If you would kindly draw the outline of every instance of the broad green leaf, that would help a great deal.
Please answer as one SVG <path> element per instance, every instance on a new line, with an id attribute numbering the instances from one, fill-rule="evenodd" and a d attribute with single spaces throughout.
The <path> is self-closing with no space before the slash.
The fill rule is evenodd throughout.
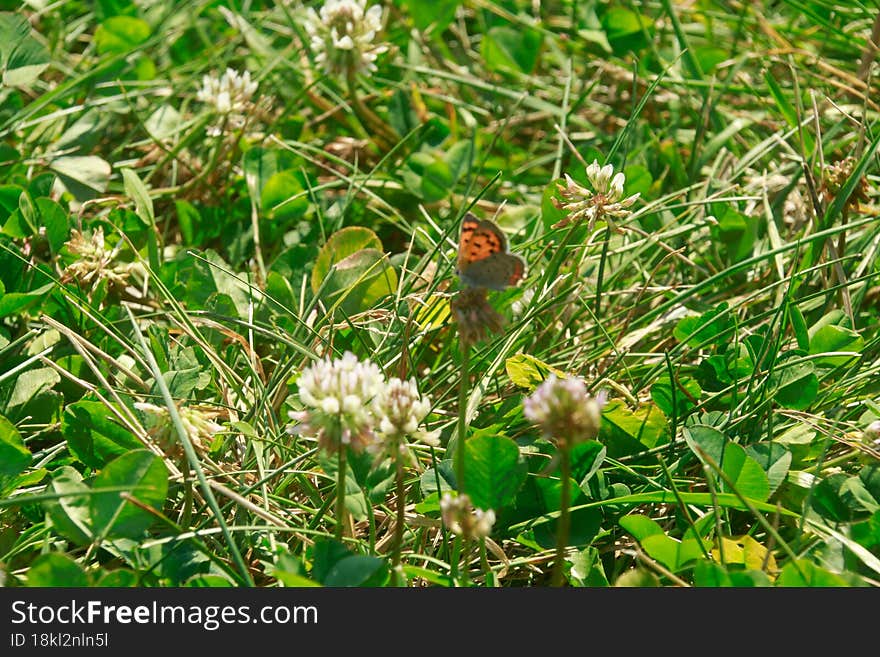
<path id="1" fill-rule="evenodd" d="M 36 198 L 35 203 L 39 226 L 45 229 L 46 238 L 53 253 L 57 253 L 63 246 L 69 236 L 68 214 L 58 203 L 48 198 Z"/>
<path id="2" fill-rule="evenodd" d="M 50 58 L 48 50 L 31 34 L 32 28 L 25 15 L 8 12 L 0 12 L 0 67 L 3 86 L 12 87 L 26 87 L 32 84 L 49 64 Z"/>
<path id="3" fill-rule="evenodd" d="M 678 572 L 692 561 L 702 558 L 704 553 L 696 539 L 688 538 L 679 541 L 662 533 L 649 535 L 640 541 L 641 546 L 648 555 L 663 564 L 673 572 Z M 704 541 L 704 549 L 708 549 L 708 541 Z"/>
<path id="4" fill-rule="evenodd" d="M 69 466 L 63 466 L 52 473 L 52 480 L 47 488 L 47 492 L 63 495 L 56 499 L 48 500 L 43 503 L 44 508 L 51 521 L 53 528 L 77 545 L 84 546 L 88 545 L 92 540 L 89 488 L 84 482 L 81 473 Z"/>
<path id="5" fill-rule="evenodd" d="M 63 414 L 61 430 L 71 452 L 79 460 L 92 468 L 100 469 L 109 461 L 132 450 L 139 449 L 144 446 L 130 431 L 119 424 L 117 416 L 101 402 L 83 400 L 67 406 Z"/>
<path id="6" fill-rule="evenodd" d="M 97 29 L 95 33 L 95 41 L 99 54 L 122 54 L 128 52 L 147 40 L 150 36 L 151 29 L 148 23 L 142 19 L 129 16 L 113 16 L 105 20 Z"/>
<path id="7" fill-rule="evenodd" d="M 134 588 L 142 585 L 140 577 L 133 571 L 123 568 L 118 568 L 111 571 L 103 573 L 96 583 L 96 587 L 103 588 Z"/>
<path id="8" fill-rule="evenodd" d="M 705 313 L 699 317 L 686 317 L 680 320 L 673 332 L 674 337 L 681 342 L 685 342 L 690 346 L 696 348 L 701 346 L 705 343 L 725 344 L 732 335 L 731 330 L 734 326 L 732 317 L 726 302 L 720 304 L 714 309 Z"/>
<path id="9" fill-rule="evenodd" d="M 650 536 L 664 533 L 659 524 L 648 516 L 640 514 L 631 514 L 623 517 L 618 521 L 621 527 L 631 534 L 640 542 Z"/>
<path id="10" fill-rule="evenodd" d="M 92 486 L 95 491 L 105 488 L 120 488 L 144 505 L 161 511 L 168 491 L 168 472 L 162 460 L 150 451 L 138 448 L 109 462 L 95 479 Z M 90 505 L 94 534 L 100 536 L 138 538 L 156 520 L 156 516 L 123 498 L 117 489 L 105 492 L 97 492 L 92 496 Z"/>
<path id="11" fill-rule="evenodd" d="M 859 333 L 843 326 L 829 324 L 820 328 L 811 338 L 809 353 L 815 355 L 833 352 L 854 352 L 859 353 L 864 345 L 864 340 Z M 816 359 L 817 364 L 834 367 L 844 365 L 853 360 L 855 356 L 841 355 L 843 356 L 827 356 Z"/>
<path id="12" fill-rule="evenodd" d="M 572 508 L 570 515 L 570 527 L 568 545 L 586 546 L 593 540 L 600 530 L 603 514 L 599 508 Z M 562 481 L 559 477 L 536 478 L 534 482 L 543 505 L 543 513 L 554 512 L 561 510 Z M 558 515 L 547 522 L 536 524 L 533 529 L 535 539 L 541 547 L 549 548 L 555 546 L 557 542 L 557 530 L 559 519 Z M 574 479 L 569 480 L 571 499 L 571 507 L 578 507 L 587 500 Z"/>
<path id="13" fill-rule="evenodd" d="M 322 583 L 326 586 L 333 587 L 371 587 L 380 586 L 386 582 L 389 574 L 386 562 L 378 557 L 363 555 L 352 555 L 344 558 L 335 563 L 330 569 Z"/>
<path id="14" fill-rule="evenodd" d="M 600 442 L 593 440 L 588 440 L 574 446 L 571 450 L 571 459 L 572 475 L 579 484 L 580 488 L 585 492 L 590 480 L 596 473 L 602 465 L 605 459 L 607 451 L 606 447 Z"/>
<path id="15" fill-rule="evenodd" d="M 475 507 L 483 509 L 499 509 L 512 503 L 527 474 L 527 468 L 521 456 L 516 442 L 506 436 L 483 434 L 472 438 L 465 444 L 465 489 Z"/>
<path id="16" fill-rule="evenodd" d="M 630 410 L 622 400 L 611 400 L 604 406 L 602 414 L 602 424 L 598 440 L 607 446 L 609 456 L 613 458 L 640 453 L 658 445 L 669 441 L 667 420 L 655 404 L 645 404 L 635 411 Z"/>
<path id="17" fill-rule="evenodd" d="M 332 234 L 320 251 L 316 260 L 312 274 L 311 282 L 312 292 L 317 293 L 322 283 L 330 271 L 331 266 L 363 249 L 383 250 L 382 242 L 373 231 L 367 228 L 356 226 L 351 226 L 343 228 Z"/>
<path id="18" fill-rule="evenodd" d="M 648 44 L 645 33 L 650 34 L 653 30 L 652 20 L 648 17 L 621 7 L 612 7 L 603 14 L 601 22 L 607 36 L 608 41 L 615 53 L 621 54 L 631 51 L 638 51 Z"/>
<path id="19" fill-rule="evenodd" d="M 80 201 L 88 200 L 106 192 L 109 182 L 111 171 L 111 165 L 98 156 L 62 156 L 51 161 L 49 166 L 58 176 L 60 181 L 75 198 Z"/>
<path id="20" fill-rule="evenodd" d="M 643 568 L 637 567 L 626 571 L 619 576 L 615 581 L 614 586 L 628 588 L 660 587 L 660 580 L 654 573 Z"/>
<path id="21" fill-rule="evenodd" d="M 843 578 L 836 574 L 817 566 L 807 559 L 799 559 L 795 562 L 790 562 L 785 565 L 776 580 L 776 586 L 785 587 L 846 587 L 850 584 Z"/>
<path id="22" fill-rule="evenodd" d="M 333 306 L 337 304 L 347 316 L 369 310 L 379 300 L 394 293 L 398 284 L 397 274 L 386 256 L 378 249 L 363 249 L 335 263 L 335 268 L 325 282 L 322 292 L 322 297 L 328 305 Z"/>
<path id="23" fill-rule="evenodd" d="M 14 476 L 24 471 L 31 462 L 32 455 L 25 445 L 16 427 L 5 417 L 0 414 L 0 476 Z"/>
<path id="24" fill-rule="evenodd" d="M 454 18 L 457 7 L 461 4 L 461 0 L 398 0 L 406 9 L 413 22 L 414 26 L 421 32 L 431 31 L 434 35 L 440 35 Z"/>
<path id="25" fill-rule="evenodd" d="M 740 565 L 749 570 L 767 570 L 775 573 L 778 569 L 774 555 L 768 552 L 767 548 L 748 534 L 736 537 L 721 537 L 722 550 L 717 547 L 713 548 L 712 553 L 716 560 L 721 561 L 723 550 L 723 559 L 725 564 L 735 564 Z"/>
<path id="26" fill-rule="evenodd" d="M 17 378 L 13 389 L 6 406 L 7 410 L 22 406 L 43 392 L 50 390 L 61 380 L 60 375 L 52 368 L 47 367 L 27 370 L 21 373 Z"/>
<path id="27" fill-rule="evenodd" d="M 181 129 L 183 121 L 183 117 L 175 107 L 169 104 L 160 104 L 144 122 L 144 127 L 150 135 L 156 140 L 161 141 L 173 138 Z M 181 199 L 175 202 L 187 202 Z"/>
<path id="28" fill-rule="evenodd" d="M 278 172 L 295 168 L 297 157 L 287 150 L 267 149 L 254 146 L 245 152 L 242 159 L 242 164 L 245 174 L 245 179 L 250 197 L 258 204 L 261 198 L 262 191 L 268 180 Z"/>
<path id="29" fill-rule="evenodd" d="M 53 282 L 27 292 L 14 292 L 3 294 L 3 287 L 0 287 L 0 318 L 6 317 L 20 313 L 44 300 L 46 295 L 56 286 Z"/>
<path id="30" fill-rule="evenodd" d="M 488 70 L 495 71 L 513 70 L 523 73 L 531 73 L 535 69 L 543 40 L 541 32 L 525 26 L 512 27 L 504 26 L 497 26 L 489 29 L 483 36 L 481 47 L 481 54 Z"/>
<path id="31" fill-rule="evenodd" d="M 145 225 L 150 226 L 154 225 L 155 221 L 153 202 L 148 190 L 143 182 L 133 170 L 128 168 L 123 168 L 121 171 L 126 195 L 134 201 L 136 214 L 142 220 Z"/>
<path id="32" fill-rule="evenodd" d="M 746 455 L 745 450 L 738 444 L 727 441 L 725 436 L 715 428 L 704 425 L 693 425 L 684 428 L 683 433 L 687 444 L 700 459 L 705 461 L 704 456 L 711 460 L 715 467 L 719 467 L 739 493 L 747 498 L 763 502 L 770 496 L 770 487 L 768 476 L 757 462 Z M 731 492 L 729 485 L 722 480 L 719 485 L 722 491 Z"/>
<path id="33" fill-rule="evenodd" d="M 310 206 L 309 197 L 303 194 L 306 188 L 303 174 L 295 169 L 280 171 L 269 177 L 262 189 L 260 200 L 262 209 L 266 214 L 267 218 L 280 221 L 294 221 L 303 216 Z"/>
<path id="34" fill-rule="evenodd" d="M 426 497 L 439 491 L 440 495 L 447 492 L 452 492 L 456 490 L 453 462 L 450 458 L 445 460 L 438 461 L 437 468 L 427 468 L 420 478 L 420 489 L 423 496 Z"/>
<path id="35" fill-rule="evenodd" d="M 535 357 L 524 353 L 520 353 L 508 358 L 505 362 L 506 373 L 514 384 L 532 391 L 551 374 L 555 374 L 558 378 L 566 378 L 566 374 Z"/>
<path id="36" fill-rule="evenodd" d="M 666 417 L 670 418 L 674 417 L 679 418 L 685 417 L 689 411 L 695 407 L 695 401 L 700 399 L 702 391 L 698 382 L 693 378 L 686 376 L 677 378 L 674 389 L 668 376 L 661 376 L 651 387 L 650 391 L 651 397 Z"/>
<path id="37" fill-rule="evenodd" d="M 90 583 L 87 574 L 79 564 L 65 554 L 55 552 L 41 555 L 34 560 L 27 572 L 27 587 L 88 587 Z"/>
<path id="38" fill-rule="evenodd" d="M 810 361 L 802 361 L 788 365 L 785 360 L 793 360 L 799 357 L 796 352 L 788 352 L 781 355 L 770 379 L 771 386 L 775 389 L 774 400 L 785 408 L 800 410 L 806 409 L 816 398 L 819 387 L 819 381 L 814 371 L 814 364 Z"/>
<path id="39" fill-rule="evenodd" d="M 793 457 L 791 452 L 784 445 L 777 442 L 760 442 L 745 446 L 746 454 L 761 466 L 767 476 L 770 489 L 770 496 L 774 493 L 787 476 Z"/>

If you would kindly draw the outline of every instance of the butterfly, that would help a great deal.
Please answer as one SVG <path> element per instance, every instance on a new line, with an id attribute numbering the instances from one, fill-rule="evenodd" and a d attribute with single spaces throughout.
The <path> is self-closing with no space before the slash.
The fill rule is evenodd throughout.
<path id="1" fill-rule="evenodd" d="M 469 287 L 501 290 L 514 285 L 522 278 L 526 263 L 520 256 L 510 253 L 505 235 L 493 221 L 479 219 L 468 211 L 463 219 L 461 229 L 457 262 L 457 273 L 463 284 Z"/>

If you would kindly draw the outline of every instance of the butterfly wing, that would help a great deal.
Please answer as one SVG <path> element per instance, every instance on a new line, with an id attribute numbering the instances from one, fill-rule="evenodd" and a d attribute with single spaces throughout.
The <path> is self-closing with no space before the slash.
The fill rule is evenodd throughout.
<path id="1" fill-rule="evenodd" d="M 463 271 L 474 262 L 484 259 L 495 253 L 504 253 L 507 249 L 506 237 L 497 225 L 490 221 L 477 219 L 472 213 L 467 213 L 463 219 L 459 243 L 458 259 L 457 263 L 459 272 Z"/>
<path id="2" fill-rule="evenodd" d="M 525 262 L 520 256 L 513 254 L 501 252 L 492 254 L 485 258 L 473 262 L 458 273 L 464 284 L 470 287 L 479 287 L 503 291 L 506 287 L 516 285 L 522 277 L 525 269 Z"/>

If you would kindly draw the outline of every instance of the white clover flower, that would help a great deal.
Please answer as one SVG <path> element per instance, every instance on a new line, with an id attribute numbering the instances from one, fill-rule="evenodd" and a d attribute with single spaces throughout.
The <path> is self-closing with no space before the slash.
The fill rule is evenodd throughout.
<path id="1" fill-rule="evenodd" d="M 580 377 L 573 377 L 559 379 L 555 374 L 551 374 L 529 397 L 524 400 L 524 416 L 540 428 L 545 437 L 567 447 L 594 438 L 598 435 L 601 423 L 601 413 L 606 401 L 604 392 L 594 397 L 588 393 L 586 385 Z"/>
<path id="2" fill-rule="evenodd" d="M 319 447 L 332 453 L 347 445 L 356 451 L 361 451 L 375 440 L 375 418 L 371 410 L 371 403 L 384 386 L 384 378 L 378 367 L 370 361 L 360 362 L 352 352 L 346 352 L 342 358 L 322 360 L 304 369 L 298 380 L 299 398 L 309 410 L 288 413 L 298 424 L 288 429 L 289 433 L 304 434 L 317 434 Z"/>
<path id="3" fill-rule="evenodd" d="M 379 419 L 377 432 L 379 440 L 371 448 L 378 458 L 387 454 L 393 457 L 399 456 L 415 463 L 415 459 L 409 447 L 407 439 L 419 441 L 430 446 L 439 446 L 439 431 L 427 431 L 421 426 L 431 409 L 430 399 L 420 395 L 414 378 L 406 381 L 394 377 L 383 386 L 374 400 L 373 411 Z"/>
<path id="4" fill-rule="evenodd" d="M 197 99 L 202 102 L 213 107 L 215 111 L 222 115 L 227 126 L 232 129 L 239 129 L 245 125 L 248 115 L 254 108 L 253 97 L 258 87 L 257 82 L 251 80 L 250 72 L 246 71 L 242 74 L 228 67 L 220 78 L 214 74 L 203 76 L 202 85 L 197 94 Z M 217 136 L 222 130 L 219 124 L 208 128 L 208 135 Z"/>
<path id="5" fill-rule="evenodd" d="M 594 160 L 586 169 L 587 177 L 593 187 L 591 190 L 579 184 L 568 175 L 564 174 L 566 185 L 558 185 L 563 201 L 556 203 L 557 207 L 569 213 L 566 218 L 554 225 L 554 229 L 572 223 L 586 221 L 591 231 L 597 220 L 610 221 L 611 218 L 622 218 L 631 214 L 630 208 L 639 197 L 639 193 L 623 198 L 624 192 L 625 176 L 621 171 L 615 174 L 612 165 L 599 166 L 598 161 Z"/>
<path id="6" fill-rule="evenodd" d="M 382 8 L 378 4 L 366 9 L 366 0 L 327 0 L 318 13 L 312 7 L 307 10 L 305 25 L 317 63 L 323 66 L 326 72 L 332 75 L 347 75 L 362 72 L 372 72 L 376 70 L 375 61 L 377 56 L 388 49 L 387 44 L 373 44 L 376 35 L 382 27 Z"/>
<path id="7" fill-rule="evenodd" d="M 485 538 L 489 536 L 496 519 L 494 511 L 474 508 L 469 497 L 465 493 L 454 496 L 447 492 L 440 500 L 442 522 L 454 533 L 468 540 Z"/>

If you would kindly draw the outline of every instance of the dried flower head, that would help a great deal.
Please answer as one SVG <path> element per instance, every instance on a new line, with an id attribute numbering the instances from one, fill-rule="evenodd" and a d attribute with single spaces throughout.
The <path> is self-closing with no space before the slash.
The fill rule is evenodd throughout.
<path id="1" fill-rule="evenodd" d="M 347 76 L 362 72 L 372 72 L 376 70 L 375 61 L 377 56 L 388 49 L 386 44 L 374 44 L 375 36 L 382 27 L 382 8 L 378 4 L 366 9 L 366 0 L 327 0 L 321 8 L 319 13 L 312 8 L 308 9 L 305 25 L 317 63 L 323 66 L 328 74 Z"/>
<path id="2" fill-rule="evenodd" d="M 362 362 L 352 352 L 346 352 L 341 358 L 321 360 L 304 369 L 298 380 L 299 398 L 308 410 L 288 414 L 299 423 L 288 429 L 293 434 L 317 434 L 319 448 L 333 453 L 347 445 L 356 451 L 361 451 L 374 441 L 375 418 L 371 410 L 371 404 L 384 385 L 384 378 L 378 367 L 370 361 Z"/>
<path id="3" fill-rule="evenodd" d="M 595 397 L 589 394 L 585 383 L 580 377 L 558 378 L 555 374 L 551 374 L 529 397 L 524 400 L 524 416 L 540 428 L 545 437 L 566 448 L 597 436 L 601 425 L 601 413 L 606 400 L 603 392 Z"/>
<path id="4" fill-rule="evenodd" d="M 488 302 L 488 290 L 484 288 L 476 288 L 464 287 L 450 300 L 450 307 L 454 318 L 458 326 L 460 340 L 463 345 L 472 345 L 491 334 L 500 332 L 504 325 L 504 317 L 497 312 Z"/>
<path id="5" fill-rule="evenodd" d="M 92 290 L 103 280 L 107 280 L 109 284 L 121 287 L 127 286 L 133 270 L 137 268 L 136 263 L 114 263 L 120 250 L 118 246 L 111 249 L 106 247 L 104 237 L 103 228 L 98 227 L 88 236 L 75 229 L 71 229 L 71 238 L 64 244 L 71 255 L 77 257 L 76 261 L 66 267 L 62 274 L 62 281 L 66 282 L 74 280 L 79 284 Z"/>
<path id="6" fill-rule="evenodd" d="M 558 184 L 563 201 L 555 200 L 555 205 L 568 213 L 567 217 L 553 226 L 557 228 L 573 223 L 587 221 L 588 227 L 591 231 L 596 221 L 609 221 L 613 218 L 623 218 L 631 214 L 630 208 L 639 197 L 639 192 L 623 199 L 625 179 L 623 172 L 614 173 L 612 165 L 599 166 L 598 161 L 594 160 L 586 169 L 587 177 L 593 187 L 591 190 L 579 184 L 565 173 L 566 185 Z"/>
<path id="7" fill-rule="evenodd" d="M 374 400 L 373 411 L 379 419 L 377 433 L 378 440 L 370 449 L 376 453 L 377 457 L 388 455 L 395 457 L 399 456 L 411 462 L 415 461 L 406 439 L 415 440 L 431 446 L 439 445 L 439 431 L 427 431 L 421 426 L 431 409 L 430 398 L 420 395 L 414 378 L 406 381 L 394 377 L 383 386 Z"/>
<path id="8" fill-rule="evenodd" d="M 496 518 L 493 510 L 485 510 L 474 508 L 468 495 L 464 494 L 453 496 L 447 491 L 440 500 L 442 522 L 454 533 L 468 540 L 483 538 L 489 537 Z"/>
<path id="9" fill-rule="evenodd" d="M 827 203 L 831 203 L 835 199 L 855 170 L 857 161 L 852 155 L 826 166 L 821 187 L 821 191 Z M 844 207 L 844 212 L 856 211 L 860 203 L 868 202 L 869 187 L 867 178 L 862 176 L 856 184 L 851 194 L 846 201 Z"/>
<path id="10" fill-rule="evenodd" d="M 214 409 L 205 409 L 197 407 L 177 406 L 177 411 L 182 425 L 195 449 L 204 452 L 215 434 L 223 430 L 223 426 L 215 421 L 222 411 Z M 183 452 L 168 407 L 159 406 L 146 402 L 135 402 L 134 407 L 150 418 L 150 426 L 148 432 L 167 455 L 182 458 Z"/>
<path id="11" fill-rule="evenodd" d="M 221 77 L 214 74 L 203 76 L 202 85 L 197 94 L 197 99 L 206 104 L 212 106 L 214 110 L 222 116 L 221 123 L 208 128 L 208 135 L 215 136 L 221 134 L 224 125 L 228 128 L 234 130 L 242 128 L 246 124 L 248 116 L 254 108 L 253 96 L 257 89 L 257 82 L 251 80 L 250 72 L 246 71 L 242 74 L 228 67 Z"/>

